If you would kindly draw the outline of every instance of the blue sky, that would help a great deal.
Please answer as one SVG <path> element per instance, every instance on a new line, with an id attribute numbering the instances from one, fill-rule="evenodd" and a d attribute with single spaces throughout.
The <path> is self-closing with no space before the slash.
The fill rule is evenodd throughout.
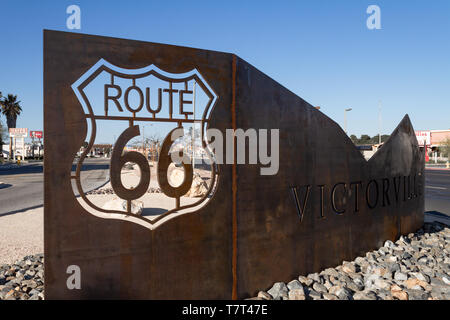
<path id="1" fill-rule="evenodd" d="M 382 100 L 382 133 L 390 133 L 407 112 L 410 116 L 415 130 L 434 129 L 450 129 L 450 0 L 421 1 L 417 0 L 401 1 L 334 1 L 186 1 L 38 1 L 2 0 L 2 18 L 0 22 L 0 91 L 4 94 L 15 93 L 22 102 L 23 113 L 18 119 L 17 126 L 37 130 L 43 128 L 43 94 L 42 29 L 70 31 L 66 27 L 66 8 L 73 3 L 81 7 L 81 29 L 77 32 L 188 46 L 235 53 L 313 105 L 321 106 L 321 111 L 344 127 L 344 108 L 353 108 L 348 114 L 348 134 L 368 134 L 372 136 L 378 133 L 378 101 Z M 373 3 L 381 8 L 381 30 L 370 30 L 366 27 L 367 7 Z"/>

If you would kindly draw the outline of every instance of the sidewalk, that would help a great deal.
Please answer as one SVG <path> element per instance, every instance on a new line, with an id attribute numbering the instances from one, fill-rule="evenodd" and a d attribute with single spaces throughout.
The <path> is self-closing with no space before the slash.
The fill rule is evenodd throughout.
<path id="1" fill-rule="evenodd" d="M 448 168 L 447 169 L 446 164 L 438 164 L 430 163 L 426 163 L 425 165 L 425 169 L 430 170 L 450 170 L 450 168 Z"/>
<path id="2" fill-rule="evenodd" d="M 6 161 L 2 163 L 0 163 L 0 170 L 8 170 L 26 166 L 36 164 L 42 164 L 43 162 L 43 160 L 26 160 L 20 162 L 20 165 L 15 162 L 11 161 Z"/>
<path id="3" fill-rule="evenodd" d="M 428 170 L 440 170 L 440 171 L 444 170 L 446 171 L 450 171 L 450 168 L 440 167 L 427 167 L 426 165 L 425 169 Z"/>

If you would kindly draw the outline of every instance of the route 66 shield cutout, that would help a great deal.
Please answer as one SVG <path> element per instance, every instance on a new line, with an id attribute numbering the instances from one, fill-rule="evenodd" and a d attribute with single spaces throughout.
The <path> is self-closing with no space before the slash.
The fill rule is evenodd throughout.
<path id="1" fill-rule="evenodd" d="M 212 198 L 218 182 L 218 171 L 205 135 L 210 115 L 218 97 L 197 69 L 178 74 L 166 72 L 153 65 L 137 69 L 123 69 L 112 64 L 101 58 L 71 86 L 82 107 L 89 130 L 85 138 L 86 144 L 80 147 L 79 158 L 75 158 L 76 170 L 71 176 L 74 195 L 80 194 L 77 201 L 90 213 L 100 218 L 126 220 L 153 229 L 176 216 L 196 211 L 203 206 Z M 83 162 L 94 153 L 100 139 L 106 139 L 112 132 L 114 136 L 109 170 L 110 181 L 105 187 L 110 195 L 101 199 L 93 193 L 86 192 L 81 179 Z M 149 142 L 144 135 L 145 128 L 149 128 L 152 134 L 162 138 Z M 192 197 L 191 186 L 202 185 L 203 191 Z M 181 155 L 182 163 L 174 163 L 172 153 Z M 166 131 L 164 139 L 159 135 Z M 189 128 L 189 133 L 184 129 Z"/>

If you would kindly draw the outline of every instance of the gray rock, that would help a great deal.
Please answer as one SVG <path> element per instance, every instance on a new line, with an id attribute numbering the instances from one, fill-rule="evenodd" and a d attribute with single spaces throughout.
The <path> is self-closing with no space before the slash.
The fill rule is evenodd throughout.
<path id="1" fill-rule="evenodd" d="M 422 281 L 426 281 L 424 282 L 430 283 L 430 277 L 419 272 L 412 272 L 411 275 L 416 278 Z"/>
<path id="2" fill-rule="evenodd" d="M 391 285 L 390 283 L 386 281 L 381 279 L 376 279 L 378 280 L 375 280 L 374 284 L 377 288 L 382 289 L 389 289 Z"/>
<path id="3" fill-rule="evenodd" d="M 339 275 L 338 271 L 333 268 L 328 268 L 326 269 L 320 273 L 323 274 L 330 276 L 339 277 Z"/>
<path id="4" fill-rule="evenodd" d="M 275 300 L 280 300 L 284 297 L 288 298 L 288 289 L 285 283 L 281 282 L 276 282 L 271 289 L 267 291 L 272 297 Z"/>
<path id="5" fill-rule="evenodd" d="M 362 292 L 357 292 L 353 295 L 353 299 L 356 300 L 377 300 L 377 297 L 375 293 L 371 291 L 364 291 Z"/>
<path id="6" fill-rule="evenodd" d="M 338 300 L 338 297 L 334 295 L 327 293 L 323 293 L 323 298 L 326 300 Z"/>
<path id="7" fill-rule="evenodd" d="M 27 293 L 31 296 L 35 295 L 39 295 L 40 292 L 38 290 L 34 289 L 33 289 Z"/>
<path id="8" fill-rule="evenodd" d="M 432 291 L 430 294 L 433 299 L 440 300 L 448 300 L 445 295 L 445 294 L 441 293 L 443 292 Z"/>
<path id="9" fill-rule="evenodd" d="M 394 248 L 396 247 L 394 243 L 392 241 L 388 240 L 386 242 L 385 240 L 384 247 L 395 249 Z"/>
<path id="10" fill-rule="evenodd" d="M 351 291 L 345 288 L 341 288 L 337 293 L 337 298 L 338 296 L 339 300 L 352 300 L 352 295 Z"/>
<path id="11" fill-rule="evenodd" d="M 342 270 L 347 273 L 354 273 L 356 272 L 356 268 L 355 265 L 347 262 L 348 263 L 344 263 L 342 267 Z"/>
<path id="12" fill-rule="evenodd" d="M 397 263 L 390 263 L 386 264 L 386 269 L 387 267 L 388 271 L 391 275 L 391 278 L 394 273 L 395 275 L 395 272 L 400 271 L 400 265 Z"/>
<path id="13" fill-rule="evenodd" d="M 353 273 L 348 273 L 348 275 L 351 279 L 352 280 L 358 279 L 362 280 L 363 279 L 363 275 L 359 273 L 355 273 L 357 272 Z"/>
<path id="14" fill-rule="evenodd" d="M 308 286 L 313 285 L 311 284 L 315 281 L 304 276 L 299 276 L 298 278 L 299 282 L 303 285 Z"/>
<path id="15" fill-rule="evenodd" d="M 326 287 L 323 285 L 317 282 L 316 281 L 313 285 L 313 289 L 317 292 L 322 293 L 326 293 L 328 291 Z"/>
<path id="16" fill-rule="evenodd" d="M 294 289 L 290 290 L 288 294 L 289 300 L 304 300 L 306 299 L 304 290 L 303 288 L 299 289 Z"/>
<path id="17" fill-rule="evenodd" d="M 429 300 L 427 299 L 431 296 L 429 293 L 421 291 L 422 290 L 406 289 L 405 290 L 408 294 L 409 300 Z"/>
<path id="18" fill-rule="evenodd" d="M 339 278 L 332 276 L 330 276 L 329 280 L 332 285 L 337 285 L 341 283 L 341 280 L 340 282 Z"/>
<path id="19" fill-rule="evenodd" d="M 293 280 L 291 281 L 287 284 L 287 288 L 290 290 L 297 289 L 303 289 L 303 287 L 301 283 L 297 280 Z"/>
<path id="20" fill-rule="evenodd" d="M 387 256 L 387 261 L 390 262 L 395 262 L 399 261 L 399 258 L 396 256 L 389 256 L 388 258 Z"/>
<path id="21" fill-rule="evenodd" d="M 334 285 L 330 283 L 332 282 L 326 281 L 324 284 L 324 285 L 327 289 L 328 290 Z"/>
<path id="22" fill-rule="evenodd" d="M 380 279 L 380 276 L 377 274 L 369 274 L 367 278 L 366 277 L 366 281 L 370 281 L 374 282 L 375 280 Z"/>
<path id="23" fill-rule="evenodd" d="M 31 300 L 39 300 L 39 296 L 37 295 L 33 295 L 28 299 Z"/>
<path id="24" fill-rule="evenodd" d="M 345 287 L 354 292 L 359 291 L 360 291 L 365 287 L 363 286 L 361 287 L 357 285 L 352 281 L 347 283 L 346 283 Z"/>
<path id="25" fill-rule="evenodd" d="M 398 281 L 406 281 L 407 279 L 407 275 L 401 272 L 397 271 L 394 275 L 394 279 Z"/>
<path id="26" fill-rule="evenodd" d="M 322 297 L 321 294 L 312 289 L 309 289 L 307 293 L 307 296 L 311 299 L 315 300 L 319 300 Z"/>
<path id="27" fill-rule="evenodd" d="M 381 289 L 377 291 L 377 296 L 381 298 L 379 299 L 386 300 L 393 300 L 393 298 L 390 291 L 385 289 Z"/>
<path id="28" fill-rule="evenodd" d="M 349 277 L 346 273 L 341 273 L 343 274 L 340 274 L 339 280 L 344 283 L 348 283 L 353 281 L 353 279 Z"/>
<path id="29" fill-rule="evenodd" d="M 412 258 L 412 255 L 407 252 L 405 252 L 401 255 L 401 259 L 403 260 L 407 260 Z"/>
<path id="30" fill-rule="evenodd" d="M 272 298 L 272 296 L 266 292 L 262 291 L 259 291 L 257 297 L 262 299 L 265 300 L 271 300 Z M 38 295 L 35 296 L 38 297 Z"/>
<path id="31" fill-rule="evenodd" d="M 322 281 L 320 279 L 320 277 L 318 273 L 313 273 L 311 274 L 310 274 L 306 277 L 313 280 L 317 282 L 318 282 Z"/>

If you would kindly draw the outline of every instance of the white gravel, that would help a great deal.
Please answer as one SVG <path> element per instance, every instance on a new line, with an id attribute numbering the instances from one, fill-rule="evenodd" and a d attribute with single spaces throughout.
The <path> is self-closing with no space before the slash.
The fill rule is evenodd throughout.
<path id="1" fill-rule="evenodd" d="M 0 216 L 0 264 L 10 264 L 28 255 L 32 255 L 44 252 L 43 245 L 43 207 L 38 208 L 8 215 Z"/>

